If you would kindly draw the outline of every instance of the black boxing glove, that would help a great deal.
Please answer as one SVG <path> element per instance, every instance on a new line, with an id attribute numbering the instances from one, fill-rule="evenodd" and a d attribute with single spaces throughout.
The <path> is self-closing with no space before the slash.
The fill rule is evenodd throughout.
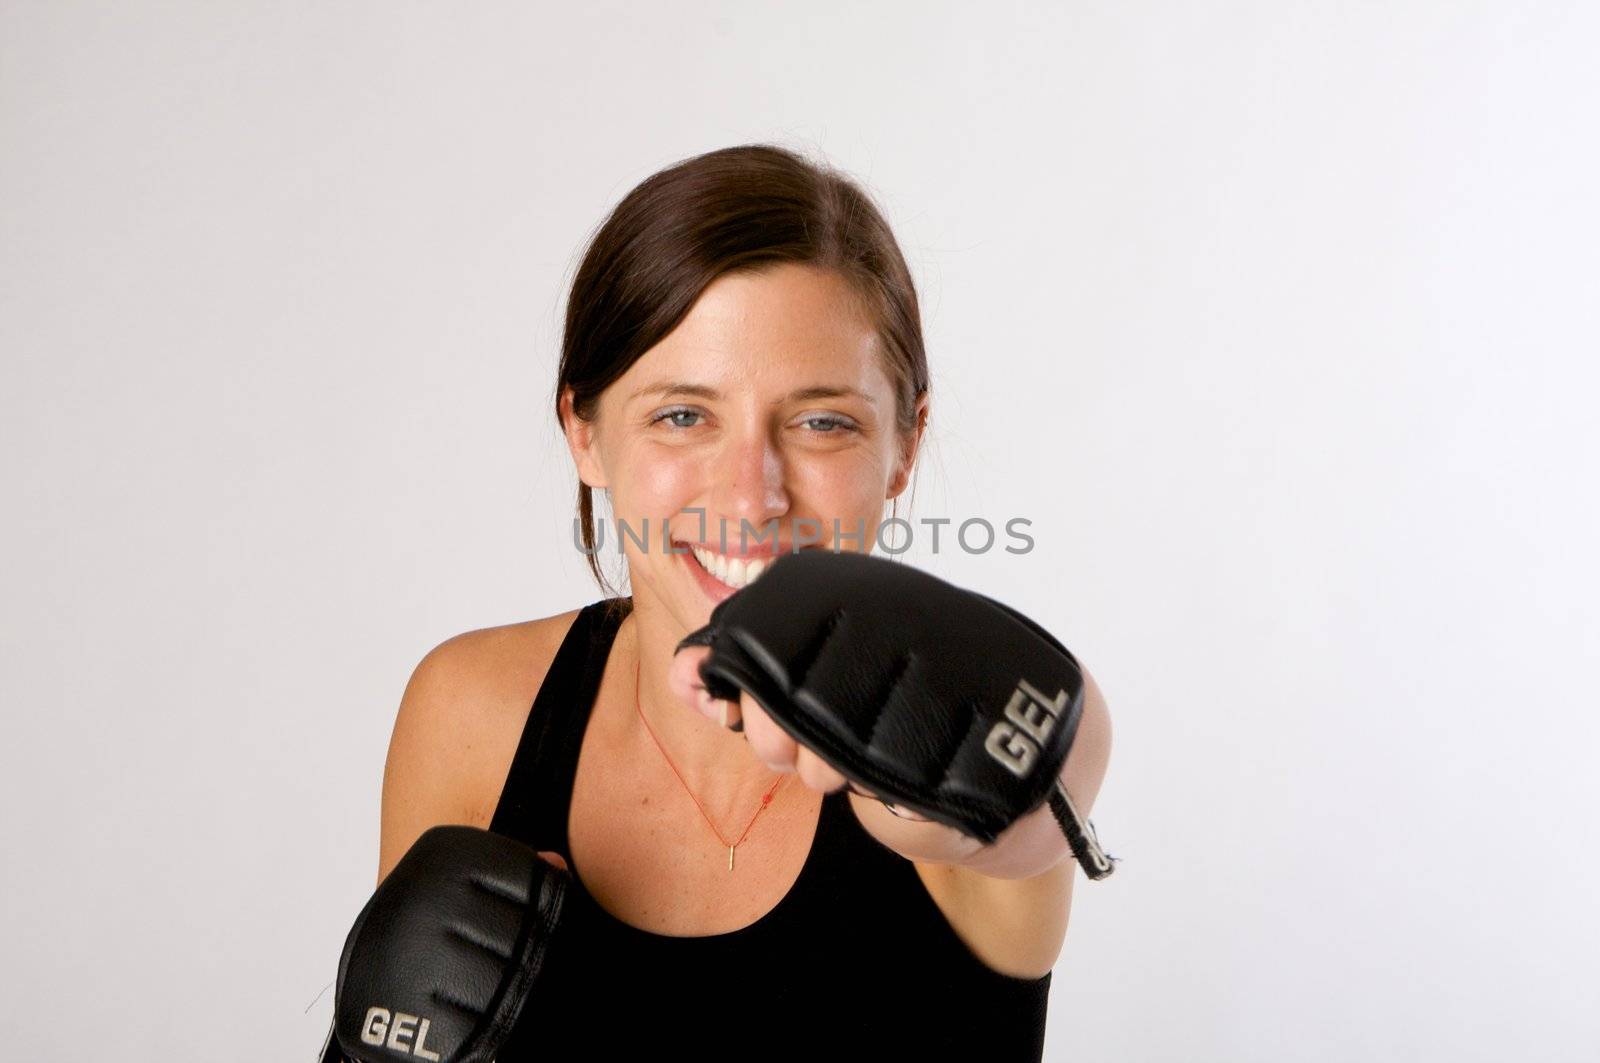
<path id="1" fill-rule="evenodd" d="M 473 827 L 446 824 L 425 831 L 384 879 L 356 919 L 340 956 L 335 999 L 334 1034 L 346 1057 L 364 1063 L 490 1063 L 523 1013 L 536 1022 L 538 1004 L 529 1002 L 560 938 L 560 913 L 572 884 L 570 873 L 552 865 L 519 841 Z"/>
<path id="2" fill-rule="evenodd" d="M 1077 860 L 1091 880 L 1113 873 L 1113 860 L 1099 846 L 1091 823 L 1081 818 L 1058 777 L 1074 740 L 1083 705 L 1083 677 L 1075 657 L 1041 626 L 1010 607 L 906 565 L 865 553 L 808 550 L 778 556 L 756 580 L 716 605 L 707 625 L 685 637 L 677 647 L 709 646 L 699 674 L 712 697 L 735 701 L 747 691 L 778 726 L 856 785 L 988 844 L 1020 817 L 1047 801 Z"/>

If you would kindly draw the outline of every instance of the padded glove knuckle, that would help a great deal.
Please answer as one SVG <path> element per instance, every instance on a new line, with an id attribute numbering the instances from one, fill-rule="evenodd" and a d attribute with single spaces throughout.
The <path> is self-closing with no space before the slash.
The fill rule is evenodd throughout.
<path id="1" fill-rule="evenodd" d="M 1076 733 L 1085 695 L 1081 669 L 1071 653 L 1039 625 L 1009 607 L 904 564 L 866 554 L 817 550 L 781 555 L 761 577 L 714 607 L 709 623 L 679 644 L 710 647 L 699 674 L 713 696 L 732 699 L 747 690 L 786 733 L 814 750 L 855 783 L 988 844 L 1015 820 L 1048 800 Z"/>

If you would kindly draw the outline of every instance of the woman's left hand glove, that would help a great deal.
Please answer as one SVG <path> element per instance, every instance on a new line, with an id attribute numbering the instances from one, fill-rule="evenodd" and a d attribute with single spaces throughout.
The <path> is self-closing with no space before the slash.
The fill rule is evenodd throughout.
<path id="1" fill-rule="evenodd" d="M 839 779 L 919 817 L 934 820 L 988 845 L 1015 821 L 1048 801 L 1077 861 L 1091 880 L 1111 875 L 1115 862 L 1099 846 L 1091 824 L 1079 815 L 1059 778 L 1083 710 L 1084 682 L 1077 660 L 1056 638 L 1014 609 L 899 562 L 863 553 L 808 550 L 779 556 L 758 579 L 715 606 L 708 624 L 681 640 L 678 653 L 707 648 L 697 668 L 708 698 L 734 702 L 747 694 L 795 745 L 797 754 L 819 758 L 826 781 Z"/>

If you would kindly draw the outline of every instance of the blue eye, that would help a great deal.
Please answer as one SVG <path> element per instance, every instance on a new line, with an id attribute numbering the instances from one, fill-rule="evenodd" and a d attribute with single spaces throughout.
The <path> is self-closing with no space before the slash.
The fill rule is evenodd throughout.
<path id="1" fill-rule="evenodd" d="M 860 431 L 854 422 L 846 418 L 829 415 L 817 415 L 803 419 L 802 425 L 811 426 L 817 434 L 837 434 Z M 688 407 L 675 407 L 656 414 L 649 420 L 652 425 L 662 422 L 669 422 L 674 428 L 686 430 L 697 426 L 697 423 L 685 423 L 678 418 L 700 418 L 704 415 L 699 411 Z"/>
<path id="2" fill-rule="evenodd" d="M 835 434 L 835 430 L 853 431 L 855 427 L 852 423 L 842 418 L 830 416 L 821 415 L 805 419 L 805 424 L 821 424 L 831 426 L 821 434 Z"/>
<path id="3" fill-rule="evenodd" d="M 652 424 L 678 417 L 700 417 L 700 412 L 686 407 L 678 407 L 661 412 L 651 419 Z M 674 421 L 673 426 L 679 428 L 689 428 L 694 426 L 684 424 Z"/>

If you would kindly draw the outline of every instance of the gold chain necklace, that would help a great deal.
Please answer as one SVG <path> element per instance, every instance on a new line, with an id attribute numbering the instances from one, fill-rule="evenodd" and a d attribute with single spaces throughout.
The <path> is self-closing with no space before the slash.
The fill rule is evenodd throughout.
<path id="1" fill-rule="evenodd" d="M 728 869 L 730 873 L 734 868 L 736 846 L 743 843 L 756 819 L 770 804 L 776 790 L 786 779 L 786 774 L 780 773 L 778 779 L 762 798 L 761 804 L 736 842 L 730 843 L 724 838 L 678 770 L 643 714 L 639 690 L 639 685 L 642 653 L 636 659 L 636 678 L 635 695 L 636 709 L 642 722 L 670 767 L 721 843 L 728 846 Z"/>

